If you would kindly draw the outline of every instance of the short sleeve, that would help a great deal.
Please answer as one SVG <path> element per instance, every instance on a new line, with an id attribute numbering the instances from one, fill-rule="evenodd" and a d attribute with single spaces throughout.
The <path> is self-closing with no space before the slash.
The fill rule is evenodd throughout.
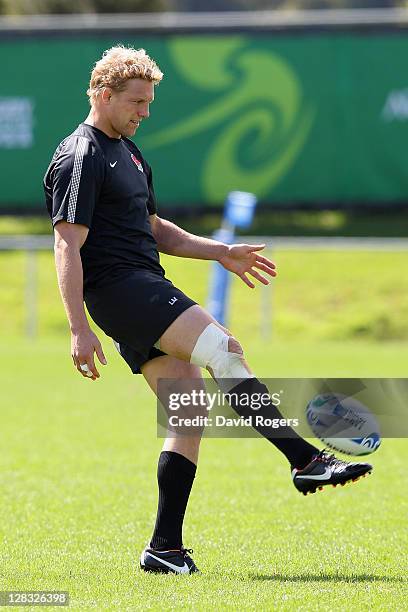
<path id="1" fill-rule="evenodd" d="M 157 210 L 157 206 L 156 201 L 153 184 L 152 172 L 150 166 L 147 166 L 147 178 L 148 184 L 149 194 L 147 202 L 147 207 L 149 215 L 151 215 L 156 214 Z"/>
<path id="2" fill-rule="evenodd" d="M 52 185 L 52 219 L 53 227 L 59 221 L 64 220 L 70 223 L 76 223 L 91 227 L 94 208 L 101 189 L 101 161 L 97 156 L 97 152 L 90 141 L 81 135 L 69 139 L 59 154 L 54 167 Z"/>

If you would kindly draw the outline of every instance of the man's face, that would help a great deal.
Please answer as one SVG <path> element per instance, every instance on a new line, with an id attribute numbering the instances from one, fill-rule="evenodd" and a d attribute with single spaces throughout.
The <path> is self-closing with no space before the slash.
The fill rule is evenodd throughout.
<path id="1" fill-rule="evenodd" d="M 119 136 L 133 137 L 142 119 L 149 118 L 149 105 L 154 99 L 154 85 L 152 82 L 139 78 L 127 80 L 125 89 L 119 92 L 109 89 L 104 93 L 107 103 L 105 107 L 107 118 L 114 132 Z"/>

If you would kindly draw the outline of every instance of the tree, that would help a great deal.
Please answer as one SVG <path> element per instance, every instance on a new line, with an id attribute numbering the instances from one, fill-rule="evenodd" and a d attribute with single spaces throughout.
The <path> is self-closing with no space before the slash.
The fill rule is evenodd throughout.
<path id="1" fill-rule="evenodd" d="M 153 12 L 166 10 L 167 6 L 167 0 L 0 0 L 0 13 L 7 14 L 62 14 L 85 13 L 124 13 Z"/>

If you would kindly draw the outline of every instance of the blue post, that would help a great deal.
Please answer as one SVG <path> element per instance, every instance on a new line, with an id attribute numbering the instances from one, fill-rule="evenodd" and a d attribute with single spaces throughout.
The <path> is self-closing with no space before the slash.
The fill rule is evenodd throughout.
<path id="1" fill-rule="evenodd" d="M 234 243 L 235 227 L 245 228 L 251 224 L 257 199 L 255 195 L 250 193 L 234 191 L 228 194 L 225 204 L 224 217 L 222 227 L 213 234 L 213 239 L 229 244 Z M 229 289 L 231 277 L 228 271 L 216 261 L 212 269 L 207 309 L 214 318 L 222 325 L 226 325 L 229 296 Z"/>
<path id="2" fill-rule="evenodd" d="M 217 262 L 214 262 L 212 269 L 211 283 L 207 308 L 210 313 L 221 325 L 225 325 L 226 321 L 226 308 L 228 299 L 230 280 L 230 274 L 222 265 Z M 214 239 L 227 244 L 233 244 L 234 234 L 233 229 L 226 228 L 222 228 L 213 233 Z"/>

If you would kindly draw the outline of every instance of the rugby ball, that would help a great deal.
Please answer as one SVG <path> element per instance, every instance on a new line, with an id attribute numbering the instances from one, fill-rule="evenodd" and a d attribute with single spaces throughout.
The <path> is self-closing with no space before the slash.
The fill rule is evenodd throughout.
<path id="1" fill-rule="evenodd" d="M 381 443 L 381 437 L 379 427 L 375 418 L 365 405 L 356 399 L 339 393 L 324 393 L 316 396 L 309 402 L 306 408 L 306 419 L 314 435 L 321 440 L 329 447 L 350 455 L 369 455 L 378 449 Z"/>

